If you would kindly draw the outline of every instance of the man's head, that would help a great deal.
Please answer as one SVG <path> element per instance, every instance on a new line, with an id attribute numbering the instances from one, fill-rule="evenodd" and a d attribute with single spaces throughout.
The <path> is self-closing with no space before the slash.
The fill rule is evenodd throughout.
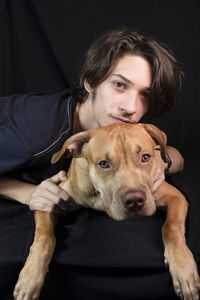
<path id="1" fill-rule="evenodd" d="M 85 88 L 88 92 L 88 96 L 84 103 L 82 103 L 79 112 L 79 117 L 84 129 L 97 128 L 115 123 L 138 123 L 148 110 L 149 102 L 149 96 L 151 88 L 152 76 L 151 68 L 148 62 L 143 57 L 128 54 L 118 59 L 114 67 L 106 79 L 102 82 L 94 89 L 85 81 Z"/>
<path id="2" fill-rule="evenodd" d="M 178 88 L 180 87 L 183 74 L 181 68 L 171 52 L 164 46 L 151 38 L 143 36 L 130 29 L 124 28 L 110 31 L 102 35 L 94 42 L 85 55 L 81 69 L 79 86 L 75 91 L 75 97 L 80 102 L 84 102 L 89 96 L 87 85 L 92 90 L 94 95 L 97 87 L 109 77 L 119 60 L 127 55 L 138 56 L 147 61 L 151 69 L 151 74 L 152 78 L 149 93 L 148 109 L 147 116 L 156 117 L 168 111 L 174 103 Z"/>

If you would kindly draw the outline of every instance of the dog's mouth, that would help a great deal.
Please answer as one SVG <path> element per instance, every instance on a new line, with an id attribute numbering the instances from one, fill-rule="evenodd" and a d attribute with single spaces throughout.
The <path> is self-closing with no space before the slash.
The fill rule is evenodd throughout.
<path id="1" fill-rule="evenodd" d="M 114 211 L 112 210 L 106 211 L 109 216 L 113 219 L 117 221 L 120 221 L 129 219 L 133 219 L 138 218 L 136 219 L 143 217 L 149 217 L 153 215 L 156 211 L 156 207 L 152 209 L 150 209 L 136 210 L 131 212 L 125 209 L 121 210 L 115 209 Z"/>
<path id="2" fill-rule="evenodd" d="M 137 190 L 132 191 L 134 190 L 130 190 L 123 193 L 122 193 L 117 197 L 113 197 L 113 199 L 109 201 L 107 197 L 105 197 L 104 204 L 104 206 L 105 210 L 110 217 L 116 220 L 122 220 L 141 217 L 144 216 L 152 216 L 156 211 L 156 205 L 153 197 L 152 194 L 147 191 L 146 192 Z"/>
<path id="3" fill-rule="evenodd" d="M 156 209 L 156 205 L 152 194 L 151 194 L 149 189 L 143 190 L 139 189 L 135 190 L 131 189 L 127 189 L 116 193 L 114 195 L 102 192 L 102 194 L 99 190 L 95 189 L 94 194 L 95 198 L 100 200 L 94 202 L 92 205 L 96 209 L 105 211 L 111 218 L 118 221 L 123 220 L 145 216 L 151 216 L 155 213 Z"/>
<path id="4" fill-rule="evenodd" d="M 95 188 L 94 192 L 94 196 L 100 196 L 102 194 L 97 190 Z"/>

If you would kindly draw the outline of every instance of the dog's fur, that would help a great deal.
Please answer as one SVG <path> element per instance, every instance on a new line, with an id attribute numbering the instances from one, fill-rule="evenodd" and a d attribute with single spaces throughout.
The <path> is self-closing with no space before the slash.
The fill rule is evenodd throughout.
<path id="1" fill-rule="evenodd" d="M 200 282 L 196 264 L 192 254 L 186 245 L 185 236 L 185 221 L 187 214 L 188 204 L 183 194 L 174 187 L 166 182 L 163 183 L 156 193 L 152 194 L 153 178 L 158 166 L 154 155 L 155 147 L 160 147 L 162 159 L 166 161 L 166 135 L 155 126 L 147 124 L 115 124 L 108 126 L 79 133 L 67 140 L 60 151 L 54 155 L 52 160 L 54 164 L 62 155 L 69 152 L 74 156 L 68 174 L 68 179 L 59 185 L 79 204 L 96 209 L 105 211 L 111 217 L 116 220 L 122 220 L 138 216 L 150 216 L 154 214 L 157 206 L 167 206 L 166 220 L 163 227 L 162 232 L 165 249 L 164 256 L 172 277 L 175 291 L 179 296 L 185 299 L 198 299 L 198 291 Z M 14 293 L 16 300 L 29 300 L 38 299 L 55 246 L 54 228 L 52 215 L 46 212 L 36 211 L 35 216 L 36 227 L 35 236 L 27 261 L 19 276 Z"/>

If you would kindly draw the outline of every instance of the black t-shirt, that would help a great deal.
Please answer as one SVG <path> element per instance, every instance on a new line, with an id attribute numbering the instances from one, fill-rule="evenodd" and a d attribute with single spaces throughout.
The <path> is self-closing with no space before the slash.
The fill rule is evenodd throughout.
<path id="1" fill-rule="evenodd" d="M 61 92 L 53 95 L 32 94 L 20 95 L 16 95 L 0 98 L 0 174 L 9 172 L 13 177 L 37 184 L 41 181 L 53 175 L 61 169 L 66 169 L 66 161 L 62 159 L 54 165 L 51 164 L 51 156 L 60 149 L 67 138 L 72 135 L 73 127 L 73 119 L 76 103 L 70 94 L 70 90 L 65 90 Z"/>

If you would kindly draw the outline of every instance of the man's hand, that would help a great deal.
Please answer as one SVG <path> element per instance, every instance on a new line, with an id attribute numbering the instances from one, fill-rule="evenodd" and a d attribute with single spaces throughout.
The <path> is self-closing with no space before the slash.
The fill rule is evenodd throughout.
<path id="1" fill-rule="evenodd" d="M 37 186 L 34 189 L 29 198 L 28 204 L 31 210 L 39 210 L 57 213 L 60 214 L 65 214 L 66 210 L 66 209 L 69 205 L 68 202 L 70 202 L 71 198 L 63 189 L 58 186 L 59 183 L 64 181 L 67 180 L 66 172 L 64 171 L 60 171 L 60 172 L 50 178 L 43 181 Z"/>
<path id="2" fill-rule="evenodd" d="M 166 174 L 168 175 L 172 175 L 177 173 L 178 172 L 182 171 L 184 166 L 184 159 L 180 152 L 175 148 L 171 146 L 167 146 L 166 149 L 167 152 L 172 162 L 172 164 L 170 168 L 167 172 Z"/>

